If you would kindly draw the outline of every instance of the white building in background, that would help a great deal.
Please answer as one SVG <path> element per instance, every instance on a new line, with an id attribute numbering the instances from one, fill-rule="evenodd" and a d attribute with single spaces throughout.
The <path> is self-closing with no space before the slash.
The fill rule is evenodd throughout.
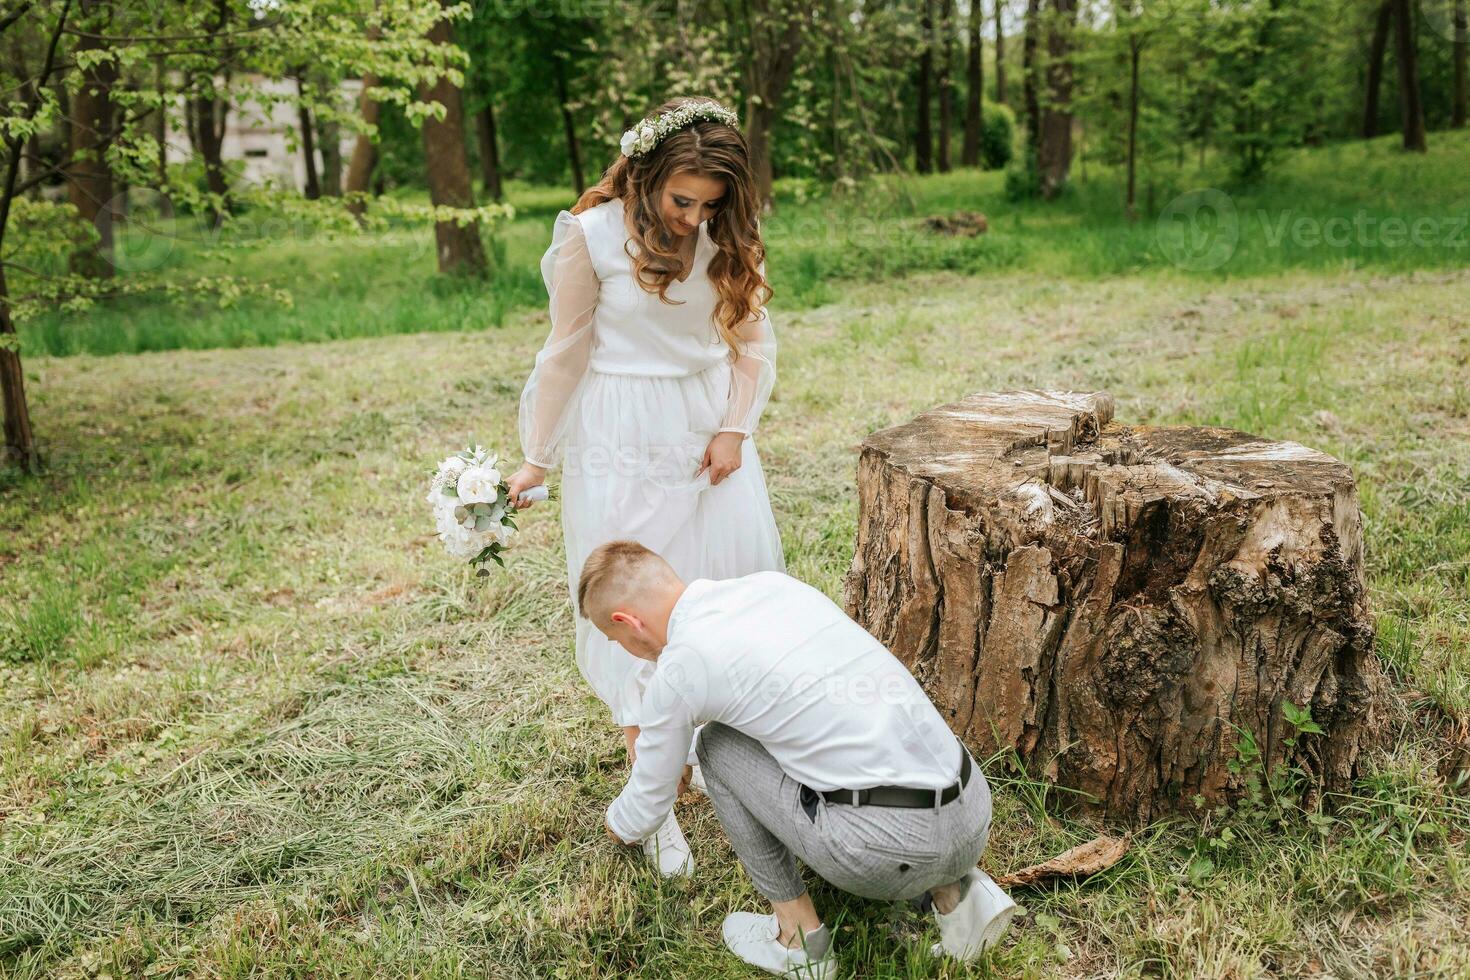
<path id="1" fill-rule="evenodd" d="M 244 161 L 243 180 L 252 183 L 263 183 L 269 178 L 304 191 L 306 182 L 306 165 L 299 135 L 299 113 L 294 103 L 280 100 L 296 95 L 295 79 L 279 79 L 253 75 L 241 79 L 251 91 L 266 95 L 264 103 L 232 101 L 225 119 L 225 129 L 221 150 L 222 159 L 228 163 Z M 167 135 L 169 163 L 184 163 L 196 152 L 187 132 L 171 128 Z M 361 88 L 360 79 L 342 82 L 338 92 L 338 102 L 345 109 L 356 106 Z M 340 144 L 344 174 L 356 140 L 356 134 L 344 128 Z M 320 147 L 316 145 L 314 154 L 319 177 L 324 169 Z"/>

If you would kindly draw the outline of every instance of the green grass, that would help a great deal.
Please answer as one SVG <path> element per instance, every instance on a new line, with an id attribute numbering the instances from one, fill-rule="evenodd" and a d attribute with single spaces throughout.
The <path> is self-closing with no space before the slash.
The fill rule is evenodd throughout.
<path id="1" fill-rule="evenodd" d="M 436 550 L 420 492 L 434 459 L 471 438 L 515 454 L 515 399 L 547 326 L 538 305 L 510 306 L 494 330 L 452 322 L 461 287 L 424 286 L 384 247 L 375 267 L 395 273 L 381 299 L 421 308 L 420 330 L 300 344 L 269 315 L 135 310 L 141 324 L 223 338 L 233 317 L 277 346 L 27 359 L 35 420 L 52 465 L 39 479 L 6 473 L 0 492 L 0 977 L 251 976 L 749 977 L 718 939 L 723 915 L 759 905 L 703 798 L 679 806 L 700 866 L 693 882 L 668 884 L 606 841 L 600 819 L 626 774 L 621 738 L 576 672 L 556 502 L 532 509 L 510 574 L 480 585 Z M 1231 271 L 1102 270 L 1088 265 L 1103 254 L 1027 206 L 1020 252 L 1010 271 L 931 267 L 896 278 L 822 278 L 851 260 L 843 249 L 772 236 L 781 377 L 758 438 L 791 572 L 836 596 L 855 541 L 855 448 L 865 434 L 970 391 L 1025 386 L 1112 390 L 1125 421 L 1230 425 L 1320 448 L 1351 463 L 1359 482 L 1379 649 L 1398 691 L 1383 749 L 1333 815 L 1245 813 L 1141 828 L 1125 861 L 1096 879 L 1016 893 L 1027 911 L 991 958 L 967 970 L 927 957 L 933 927 L 908 910 L 815 888 L 849 975 L 868 977 L 1470 977 L 1470 802 L 1442 774 L 1452 738 L 1470 719 L 1470 273 L 1419 252 L 1423 268 L 1304 264 Z M 1002 872 L 1044 859 L 1098 830 L 1061 812 L 1055 792 L 991 762 L 997 817 L 984 866 Z M 939 209 L 995 199 L 994 175 L 920 180 L 916 193 Z M 241 251 L 238 267 L 263 273 L 312 256 Z M 554 204 L 543 201 L 518 246 L 527 257 Z"/>
<path id="2" fill-rule="evenodd" d="M 1003 194 L 1003 173 L 960 171 L 918 180 L 877 178 L 849 197 L 801 199 L 796 181 L 778 185 L 779 210 L 762 225 L 771 256 L 768 268 L 783 309 L 809 309 L 830 302 L 858 283 L 929 270 L 986 276 L 1023 270 L 1076 278 L 1104 278 L 1122 275 L 1181 275 L 1211 281 L 1242 277 L 1270 277 L 1296 270 L 1385 272 L 1464 267 L 1470 254 L 1470 197 L 1462 176 L 1470 161 L 1470 132 L 1436 133 L 1427 157 L 1407 159 L 1391 136 L 1288 155 L 1263 186 L 1232 188 L 1216 165 L 1164 167 L 1141 178 L 1139 221 L 1125 220 L 1118 173 L 1092 166 L 1058 202 L 1011 202 Z M 511 183 L 508 193 L 518 217 L 500 230 L 492 244 L 495 271 L 489 282 L 454 282 L 435 277 L 432 229 L 403 226 L 385 234 L 333 235 L 266 216 L 252 217 L 218 240 L 185 217 L 159 224 L 144 220 L 121 236 L 124 267 L 195 274 L 229 274 L 271 283 L 290 294 L 289 307 L 261 297 L 234 300 L 224 307 L 216 296 L 140 296 L 108 302 L 86 313 L 49 315 L 22 326 L 22 342 L 29 355 L 103 354 L 309 342 L 433 331 L 472 331 L 502 325 L 511 314 L 540 309 L 546 301 L 538 264 L 556 211 L 573 203 L 571 192 Z M 976 239 L 938 237 L 919 228 L 919 218 L 960 208 L 985 212 L 991 231 Z M 1200 201 L 1225 204 L 1219 219 L 1191 210 Z M 1196 234 L 1192 248 L 1180 249 L 1180 233 Z"/>

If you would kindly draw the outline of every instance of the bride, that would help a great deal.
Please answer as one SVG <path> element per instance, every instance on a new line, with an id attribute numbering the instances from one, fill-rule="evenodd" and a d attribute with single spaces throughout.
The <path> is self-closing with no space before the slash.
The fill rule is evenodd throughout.
<path id="1" fill-rule="evenodd" d="M 620 155 L 570 211 L 560 210 L 540 269 L 550 297 L 551 329 L 520 396 L 519 430 L 525 463 L 507 482 L 517 509 L 533 506 L 521 493 L 544 482 L 547 470 L 561 463 L 562 518 L 569 588 L 575 590 L 586 555 L 605 540 L 632 538 L 664 557 L 683 579 L 736 577 L 764 569 L 785 570 L 783 551 L 753 435 L 774 384 L 776 340 L 765 305 L 773 292 L 765 279 L 765 249 L 756 217 L 760 206 L 746 146 L 733 111 L 709 99 L 679 98 L 667 102 L 623 136 Z M 623 731 L 631 760 L 636 751 L 641 694 L 654 665 L 629 655 L 578 614 L 576 621 L 576 664 Z M 690 874 L 693 859 L 672 812 L 643 848 L 663 874 Z"/>

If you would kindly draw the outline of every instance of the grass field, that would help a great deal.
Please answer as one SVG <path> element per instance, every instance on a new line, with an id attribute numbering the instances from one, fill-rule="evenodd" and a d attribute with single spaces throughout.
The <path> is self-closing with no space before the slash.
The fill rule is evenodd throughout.
<path id="1" fill-rule="evenodd" d="M 269 345 L 28 359 L 33 413 L 52 466 L 45 475 L 0 484 L 0 977 L 250 976 L 751 977 L 719 942 L 725 913 L 759 906 L 703 797 L 679 804 L 700 868 L 692 883 L 666 883 L 606 840 L 600 822 L 626 771 L 620 736 L 575 671 L 556 503 L 530 510 L 512 574 L 477 584 L 437 550 L 421 496 L 433 460 L 471 438 L 514 454 L 516 395 L 546 330 L 531 256 L 556 205 L 538 196 L 507 237 L 516 290 L 490 302 L 466 286 L 427 285 L 411 242 L 336 251 L 241 250 L 239 268 L 287 277 L 302 262 L 323 285 L 301 282 L 293 311 L 108 308 L 85 322 L 36 327 L 25 341 L 84 351 L 127 323 L 140 347 Z M 966 970 L 926 955 L 933 928 L 911 912 L 818 889 L 848 975 L 868 977 L 1470 977 L 1470 799 L 1440 774 L 1454 735 L 1470 726 L 1470 270 L 1454 244 L 1276 250 L 1244 222 L 1237 255 L 1215 270 L 1142 262 L 1154 232 L 1102 221 L 1102 205 L 1081 195 L 1050 220 L 1038 204 L 1008 211 L 993 175 L 951 175 L 918 183 L 916 214 L 985 202 L 993 230 L 982 240 L 913 249 L 869 275 L 851 250 L 772 220 L 773 315 L 781 342 L 777 390 L 757 436 L 791 572 L 835 596 L 854 544 L 856 445 L 867 432 L 971 391 L 1022 386 L 1112 390 L 1123 420 L 1229 425 L 1317 447 L 1349 461 L 1359 479 L 1380 651 L 1398 690 L 1388 748 L 1332 814 L 1269 806 L 1140 830 L 1125 861 L 1092 881 L 1016 893 L 1026 912 L 990 960 Z M 1339 154 L 1367 153 L 1378 169 L 1361 193 L 1383 218 L 1450 214 L 1453 192 L 1378 145 L 1321 152 L 1240 207 L 1342 216 L 1350 176 L 1308 187 L 1348 168 Z M 1097 827 L 1062 816 L 1044 786 L 990 765 L 998 812 L 985 867 L 1010 871 L 1093 836 Z M 1465 141 L 1428 162 L 1440 178 L 1464 172 Z"/>

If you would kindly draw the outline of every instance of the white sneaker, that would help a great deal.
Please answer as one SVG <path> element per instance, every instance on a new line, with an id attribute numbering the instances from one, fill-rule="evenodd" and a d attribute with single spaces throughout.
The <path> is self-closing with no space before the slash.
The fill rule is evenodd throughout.
<path id="1" fill-rule="evenodd" d="M 724 940 L 728 948 L 743 961 L 773 974 L 805 980 L 827 980 L 836 976 L 838 964 L 829 941 L 820 959 L 811 959 L 803 948 L 790 949 L 778 941 L 779 925 L 775 914 L 762 915 L 746 912 L 735 912 L 725 918 L 722 930 Z"/>
<path id="2" fill-rule="evenodd" d="M 935 912 L 942 941 L 933 948 L 934 955 L 947 954 L 961 960 L 972 960 L 999 941 L 1017 910 L 1015 903 L 987 874 L 977 868 L 967 873 L 969 886 L 965 896 L 949 915 Z"/>
<path id="3" fill-rule="evenodd" d="M 643 840 L 642 847 L 645 854 L 664 877 L 683 876 L 692 876 L 694 864 L 690 848 L 671 810 L 654 835 Z"/>
<path id="4" fill-rule="evenodd" d="M 702 767 L 698 765 L 691 766 L 692 774 L 688 784 L 689 788 L 693 789 L 707 796 L 709 795 L 706 783 L 702 774 Z"/>

